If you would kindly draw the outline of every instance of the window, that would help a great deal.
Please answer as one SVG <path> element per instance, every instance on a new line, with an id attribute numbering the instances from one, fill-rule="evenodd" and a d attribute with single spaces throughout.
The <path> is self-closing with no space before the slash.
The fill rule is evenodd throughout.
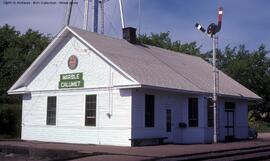
<path id="1" fill-rule="evenodd" d="M 155 121 L 154 112 L 155 114 L 154 108 L 155 104 L 154 106 L 155 99 L 154 95 L 145 95 L 145 127 L 154 127 L 154 119 Z"/>
<path id="2" fill-rule="evenodd" d="M 208 98 L 210 99 L 207 99 L 207 115 L 208 123 L 208 127 L 213 127 L 214 121 L 213 116 L 214 118 L 213 111 L 213 103 L 212 98 Z"/>
<path id="3" fill-rule="evenodd" d="M 225 102 L 225 111 L 234 111 L 235 109 L 235 103 L 233 102 Z"/>
<path id="4" fill-rule="evenodd" d="M 86 95 L 85 110 L 85 126 L 96 126 L 96 95 Z"/>
<path id="5" fill-rule="evenodd" d="M 56 97 L 54 96 L 50 96 L 52 97 L 47 97 L 47 125 L 56 125 Z"/>
<path id="6" fill-rule="evenodd" d="M 188 105 L 188 109 L 189 123 L 189 127 L 198 127 L 198 98 L 189 98 Z"/>

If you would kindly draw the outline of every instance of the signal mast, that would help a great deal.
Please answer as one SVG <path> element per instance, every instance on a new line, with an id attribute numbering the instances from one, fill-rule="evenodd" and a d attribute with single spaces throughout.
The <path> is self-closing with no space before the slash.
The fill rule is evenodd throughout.
<path id="1" fill-rule="evenodd" d="M 214 123 L 213 132 L 214 130 L 213 139 L 214 143 L 217 143 L 218 139 L 217 130 L 217 73 L 218 71 L 216 67 L 216 33 L 218 33 L 221 29 L 222 19 L 223 13 L 223 9 L 224 8 L 220 7 L 218 13 L 218 24 L 212 23 L 208 26 L 207 30 L 206 30 L 198 23 L 195 24 L 195 27 L 202 32 L 212 39 L 213 43 L 213 52 L 212 56 L 213 72 L 213 98 L 212 96 L 213 106 Z"/>

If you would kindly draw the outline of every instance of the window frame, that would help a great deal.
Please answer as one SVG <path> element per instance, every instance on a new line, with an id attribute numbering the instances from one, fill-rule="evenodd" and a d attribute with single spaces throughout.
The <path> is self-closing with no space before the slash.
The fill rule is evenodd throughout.
<path id="1" fill-rule="evenodd" d="M 57 109 L 57 96 L 47 96 L 47 106 L 46 121 L 46 125 L 53 126 L 57 125 L 56 124 L 56 119 L 57 115 L 56 117 Z M 49 99 L 54 99 L 52 100 Z M 51 102 L 52 101 L 54 102 Z M 53 106 L 50 106 L 51 105 Z M 53 115 L 55 116 L 52 116 Z"/>
<path id="2" fill-rule="evenodd" d="M 199 112 L 198 101 L 199 101 L 197 97 L 191 97 L 189 98 L 188 99 L 188 126 L 191 127 L 199 127 Z M 196 108 L 192 109 L 193 104 L 194 105 L 196 105 Z M 193 101 L 196 100 L 196 102 L 190 102 Z"/>
<path id="3" fill-rule="evenodd" d="M 231 101 L 225 101 L 224 104 L 224 111 L 235 111 L 236 105 L 236 103 Z"/>
<path id="4" fill-rule="evenodd" d="M 166 109 L 166 130 L 167 134 L 168 132 L 172 132 L 172 110 L 170 109 Z"/>
<path id="5" fill-rule="evenodd" d="M 84 125 L 88 127 L 96 127 L 97 121 L 97 95 L 95 94 L 88 94 L 90 95 L 85 95 L 85 118 Z M 90 116 L 91 114 L 92 113 L 88 111 L 94 111 L 94 116 Z M 90 109 L 93 108 L 92 105 L 93 107 L 94 105 L 94 109 Z M 90 97 L 95 97 L 93 98 Z M 90 121 L 92 120 L 93 122 Z"/>
<path id="6" fill-rule="evenodd" d="M 145 128 L 154 128 L 155 126 L 155 97 L 154 95 L 146 94 L 145 97 L 145 105 L 144 112 L 145 112 L 144 114 L 145 122 L 144 124 Z"/>
<path id="7" fill-rule="evenodd" d="M 207 127 L 213 127 L 214 125 L 214 112 L 213 109 L 214 111 L 213 106 L 213 102 L 212 98 L 208 98 L 207 101 Z"/>

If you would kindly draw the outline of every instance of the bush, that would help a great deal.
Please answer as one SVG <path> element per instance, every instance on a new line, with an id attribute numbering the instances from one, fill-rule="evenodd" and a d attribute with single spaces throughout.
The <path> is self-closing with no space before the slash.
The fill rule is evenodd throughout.
<path id="1" fill-rule="evenodd" d="M 265 121 L 259 120 L 255 120 L 257 121 L 249 121 L 249 125 L 250 127 L 255 129 L 259 132 L 270 132 L 270 123 Z"/>
<path id="2" fill-rule="evenodd" d="M 21 105 L 19 104 L 0 104 L 0 136 L 3 138 L 20 138 L 21 126 Z"/>

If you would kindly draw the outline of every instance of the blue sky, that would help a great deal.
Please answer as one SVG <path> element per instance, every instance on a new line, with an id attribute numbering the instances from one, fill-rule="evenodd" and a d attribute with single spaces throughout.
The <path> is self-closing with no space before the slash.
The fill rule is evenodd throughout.
<path id="1" fill-rule="evenodd" d="M 141 15 L 139 19 L 138 12 L 138 4 L 139 0 L 123 0 L 126 26 L 132 26 L 138 28 L 140 23 L 140 32 L 150 34 L 151 32 L 156 33 L 169 31 L 173 40 L 179 40 L 182 42 L 187 42 L 196 41 L 203 46 L 202 50 L 206 51 L 211 49 L 211 40 L 195 29 L 194 25 L 197 21 L 206 28 L 212 22 L 217 23 L 217 10 L 220 4 L 224 9 L 224 13 L 222 30 L 219 34 L 219 47 L 223 49 L 226 45 L 237 46 L 245 43 L 248 49 L 253 50 L 263 43 L 270 49 L 270 0 L 141 0 Z M 39 0 L 49 2 L 57 2 L 57 4 L 53 5 L 13 4 L 4 4 L 4 2 L 32 2 L 35 0 L 1 0 L 0 9 L 0 25 L 9 24 L 16 27 L 19 30 L 23 32 L 30 28 L 34 30 L 38 30 L 43 33 L 55 35 L 63 27 L 65 16 L 66 5 L 60 4 L 58 2 L 66 0 Z M 118 0 L 110 0 L 105 7 L 105 34 L 115 37 L 121 37 L 121 27 L 118 4 Z M 77 0 L 78 4 L 73 6 L 71 25 L 81 27 L 82 23 L 84 5 L 83 0 Z M 91 27 L 91 19 L 89 23 Z"/>

